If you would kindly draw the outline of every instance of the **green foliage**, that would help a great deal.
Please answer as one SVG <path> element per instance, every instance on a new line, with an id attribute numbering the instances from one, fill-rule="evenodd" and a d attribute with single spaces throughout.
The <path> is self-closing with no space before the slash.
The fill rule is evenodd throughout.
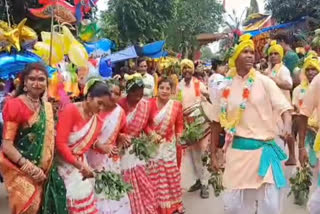
<path id="1" fill-rule="evenodd" d="M 211 174 L 210 178 L 208 183 L 213 187 L 214 193 L 216 197 L 219 197 L 222 192 L 224 191 L 223 180 L 223 173 L 221 170 L 217 171 L 213 171 L 211 165 L 211 159 L 210 154 L 211 153 L 207 152 L 203 155 L 202 160 L 202 162 L 203 166 L 207 167 L 208 170 Z"/>
<path id="2" fill-rule="evenodd" d="M 216 0 L 176 0 L 176 9 L 175 15 L 169 26 L 166 31 L 167 44 L 169 48 L 176 52 L 182 52 L 185 57 L 192 56 L 193 52 L 197 47 L 196 35 L 202 33 L 212 33 L 217 31 L 222 21 L 223 5 Z"/>
<path id="3" fill-rule="evenodd" d="M 158 150 L 158 146 L 154 141 L 153 137 L 152 136 L 148 136 L 144 134 L 143 134 L 138 138 L 133 138 L 132 141 L 133 149 L 130 151 L 129 152 L 130 154 L 134 154 L 141 160 L 149 161 L 150 159 L 156 155 Z"/>
<path id="4" fill-rule="evenodd" d="M 130 44 L 145 43 L 163 39 L 167 39 L 167 48 L 176 52 L 182 52 L 186 55 L 191 55 L 197 46 L 195 35 L 201 33 L 217 31 L 219 26 L 222 21 L 222 15 L 223 9 L 222 4 L 217 2 L 217 0 L 133 0 L 113 0 L 108 2 L 109 6 L 107 11 L 102 12 L 100 19 L 100 23 L 102 27 L 103 36 L 112 39 L 118 44 L 120 48 L 124 47 Z"/>
<path id="5" fill-rule="evenodd" d="M 289 191 L 288 198 L 292 193 L 294 196 L 294 203 L 301 206 L 306 204 L 307 201 L 309 196 L 310 188 L 312 184 L 312 172 L 310 166 L 306 166 L 302 168 L 297 168 L 297 172 L 295 176 L 289 179 L 291 186 L 290 193 Z"/>
<path id="6" fill-rule="evenodd" d="M 110 200 L 114 200 L 118 201 L 122 198 L 129 192 L 133 189 L 132 186 L 124 181 L 120 174 L 115 173 L 110 171 L 103 171 L 101 172 L 96 172 L 95 179 L 95 184 L 94 189 L 97 194 L 101 194 L 105 197 Z"/>
<path id="7" fill-rule="evenodd" d="M 214 55 L 211 50 L 208 46 L 204 46 L 206 47 L 203 47 L 200 49 L 201 53 L 201 60 L 208 61 L 210 61 L 214 56 Z"/>
<path id="8" fill-rule="evenodd" d="M 181 136 L 182 143 L 188 145 L 192 145 L 195 143 L 199 142 L 203 136 L 205 132 L 204 128 L 202 127 L 202 123 L 198 122 L 199 121 L 195 121 L 190 124 L 186 122 L 182 137 Z"/>
<path id="9" fill-rule="evenodd" d="M 271 11 L 273 16 L 278 22 L 283 23 L 295 20 L 300 18 L 304 16 L 309 16 L 318 19 L 320 18 L 320 7 L 319 0 L 310 0 L 306 1 L 296 0 L 266 0 L 265 3 L 265 8 L 267 11 Z"/>
<path id="10" fill-rule="evenodd" d="M 113 0 L 109 2 L 109 6 L 107 11 L 102 12 L 101 18 L 102 28 L 106 37 L 113 39 L 123 45 L 142 43 L 146 43 L 161 39 L 163 39 L 163 31 L 167 26 L 173 16 L 175 5 L 175 0 Z"/>
<path id="11" fill-rule="evenodd" d="M 250 6 L 247 11 L 246 17 L 250 17 L 248 16 L 255 13 L 259 13 L 259 8 L 257 0 L 251 0 L 250 2 Z"/>

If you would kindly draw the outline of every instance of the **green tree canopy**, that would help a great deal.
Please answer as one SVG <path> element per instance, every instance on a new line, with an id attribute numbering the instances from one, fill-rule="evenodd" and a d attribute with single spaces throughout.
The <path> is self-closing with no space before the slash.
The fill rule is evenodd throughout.
<path id="1" fill-rule="evenodd" d="M 265 0 L 265 6 L 266 10 L 271 11 L 273 16 L 278 22 L 283 23 L 290 21 L 292 21 L 304 16 L 310 16 L 314 18 L 319 19 L 320 17 L 320 7 L 319 0 L 309 0 L 305 1 L 297 0 Z"/>
<path id="2" fill-rule="evenodd" d="M 109 6 L 107 11 L 102 12 L 101 17 L 102 29 L 106 37 L 110 38 L 123 45 L 141 43 L 145 43 L 161 39 L 163 38 L 163 30 L 167 28 L 167 25 L 173 17 L 175 6 L 175 0 L 113 0 L 108 2 Z"/>
<path id="3" fill-rule="evenodd" d="M 200 49 L 201 53 L 201 60 L 207 61 L 211 61 L 212 58 L 214 58 L 214 55 L 211 50 L 210 47 L 206 46 L 205 46 Z"/>
<path id="4" fill-rule="evenodd" d="M 250 6 L 247 11 L 246 17 L 250 17 L 248 16 L 255 13 L 259 13 L 259 8 L 257 0 L 251 0 L 250 2 Z"/>
<path id="5" fill-rule="evenodd" d="M 195 49 L 197 48 L 196 35 L 202 33 L 212 33 L 217 31 L 222 22 L 222 18 L 223 8 L 222 4 L 217 2 L 217 0 L 177 0 L 176 6 L 176 10 L 175 15 L 168 28 L 166 32 L 166 36 L 167 42 L 168 47 L 177 52 L 182 52 L 185 57 L 191 57 Z"/>

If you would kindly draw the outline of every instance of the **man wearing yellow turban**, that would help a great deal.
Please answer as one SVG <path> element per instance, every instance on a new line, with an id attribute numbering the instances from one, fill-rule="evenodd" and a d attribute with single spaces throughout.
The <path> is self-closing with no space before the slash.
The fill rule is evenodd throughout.
<path id="1" fill-rule="evenodd" d="M 320 71 L 320 64 L 316 56 L 309 55 L 305 61 L 303 68 L 303 72 L 305 73 L 305 78 L 301 84 L 301 91 L 305 88 L 305 94 L 302 93 L 303 97 L 299 104 L 300 121 L 299 140 L 299 160 L 301 165 L 305 165 L 308 160 L 308 155 L 306 149 L 308 145 L 309 138 L 313 137 L 314 143 L 313 149 L 316 153 L 318 157 L 320 150 L 320 138 L 319 129 L 320 121 L 316 118 L 319 118 L 320 114 L 320 102 L 319 98 L 320 84 L 320 75 L 318 74 Z M 320 213 L 320 207 L 319 203 L 320 195 L 320 181 L 319 179 L 317 188 L 312 195 L 309 202 L 309 209 L 311 214 Z M 315 138 L 314 136 L 316 131 L 317 133 Z M 310 136 L 311 132 L 314 134 Z M 310 159 L 312 160 L 312 155 Z"/>
<path id="2" fill-rule="evenodd" d="M 317 55 L 310 54 L 306 59 L 303 66 L 302 73 L 302 77 L 301 84 L 294 89 L 293 94 L 293 98 L 292 102 L 294 107 L 295 107 L 295 117 L 300 114 L 300 108 L 301 108 L 303 104 L 303 100 L 304 96 L 308 89 L 310 84 L 314 78 L 320 71 L 320 64 L 318 60 Z M 314 142 L 318 128 L 318 124 L 316 112 L 315 111 L 309 119 L 308 122 L 307 136 L 305 140 L 306 142 L 306 146 L 308 147 L 309 151 L 309 159 L 310 165 L 314 167 L 317 163 L 318 160 L 317 160 L 313 147 Z"/>
<path id="3" fill-rule="evenodd" d="M 240 36 L 240 42 L 235 48 L 234 54 L 229 61 L 231 67 L 226 77 L 224 87 L 212 102 L 219 105 L 213 105 L 214 121 L 212 126 L 211 147 L 211 158 L 213 168 L 217 167 L 216 145 L 219 145 L 219 136 L 221 132 L 221 128 L 224 128 L 226 134 L 224 148 L 226 156 L 225 170 L 223 177 L 223 185 L 226 189 L 224 196 L 224 207 L 225 214 L 255 213 L 256 209 L 256 200 L 258 200 L 258 213 L 269 214 L 280 214 L 281 200 L 279 189 L 286 187 L 286 179 L 283 171 L 281 162 L 286 159 L 286 155 L 282 149 L 276 144 L 275 139 L 278 135 L 274 118 L 282 116 L 287 136 L 291 133 L 291 105 L 274 82 L 266 76 L 256 71 L 253 67 L 255 60 L 254 45 L 249 35 Z"/>
<path id="4" fill-rule="evenodd" d="M 291 96 L 290 92 L 293 86 L 293 81 L 289 69 L 284 65 L 282 61 L 284 56 L 284 50 L 282 46 L 278 44 L 274 39 L 270 44 L 268 51 L 269 61 L 269 67 L 266 71 L 265 74 L 271 78 L 277 85 L 281 90 L 288 100 L 291 103 Z M 289 152 L 289 158 L 286 163 L 286 165 L 295 165 L 296 163 L 294 144 L 295 139 L 291 138 L 287 138 L 285 144 L 282 140 L 284 136 L 283 129 L 283 125 L 281 117 L 279 117 L 277 123 L 279 135 L 277 139 L 277 144 L 283 145 L 288 144 Z"/>
<path id="5" fill-rule="evenodd" d="M 208 181 L 210 177 L 210 174 L 205 166 L 203 166 L 202 159 L 204 153 L 205 153 L 209 143 L 209 136 L 208 136 L 198 142 L 193 146 L 188 148 L 184 156 L 184 160 L 189 159 L 192 164 L 192 166 L 186 164 L 182 164 L 183 169 L 185 169 L 181 171 L 188 173 L 186 175 L 182 174 L 182 177 L 190 177 L 190 173 L 194 172 L 193 173 L 196 179 L 195 184 L 188 190 L 191 192 L 201 189 L 200 194 L 202 198 L 209 198 Z M 195 105 L 201 101 L 203 96 L 208 94 L 206 86 L 198 79 L 193 76 L 195 69 L 194 63 L 190 59 L 185 59 L 181 61 L 181 70 L 183 78 L 178 85 L 178 94 L 180 99 L 181 99 L 184 111 Z M 188 186 L 191 184 L 185 184 L 182 186 Z M 185 116 L 185 120 L 187 120 L 188 116 Z"/>

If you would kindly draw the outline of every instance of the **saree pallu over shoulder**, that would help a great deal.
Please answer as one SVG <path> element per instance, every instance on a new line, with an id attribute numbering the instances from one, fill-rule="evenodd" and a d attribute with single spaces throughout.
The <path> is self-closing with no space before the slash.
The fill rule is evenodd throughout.
<path id="1" fill-rule="evenodd" d="M 54 150 L 54 126 L 52 109 L 50 103 L 44 103 L 39 112 L 34 114 L 31 118 L 37 118 L 33 122 L 31 127 L 23 127 L 22 124 L 18 124 L 19 127 L 16 139 L 14 145 L 21 154 L 36 165 L 44 170 L 44 172 L 48 175 L 52 163 Z M 41 206 L 44 183 L 40 184 L 36 183 L 27 175 L 23 172 L 2 153 L 0 155 L 0 169 L 3 176 L 8 191 L 11 210 L 13 214 L 38 214 Z"/>
<path id="2" fill-rule="evenodd" d="M 147 124 L 149 118 L 150 112 L 150 106 L 148 101 L 143 98 L 142 98 L 137 105 L 133 111 L 127 114 L 127 120 L 126 131 L 129 135 L 134 136 L 139 136 Z"/>
<path id="3" fill-rule="evenodd" d="M 170 125 L 171 119 L 171 115 L 172 117 L 175 101 L 173 100 L 169 100 L 167 104 L 163 107 L 154 119 L 154 124 L 156 128 L 157 133 L 161 135 L 161 136 L 165 136 L 169 125 Z"/>
<path id="4" fill-rule="evenodd" d="M 94 115 L 83 127 L 83 128 L 76 132 L 71 133 L 70 137 L 69 138 L 69 146 L 70 146 L 73 153 L 73 154 L 81 156 L 91 147 L 99 132 L 101 127 L 99 125 L 99 119 L 98 115 Z"/>

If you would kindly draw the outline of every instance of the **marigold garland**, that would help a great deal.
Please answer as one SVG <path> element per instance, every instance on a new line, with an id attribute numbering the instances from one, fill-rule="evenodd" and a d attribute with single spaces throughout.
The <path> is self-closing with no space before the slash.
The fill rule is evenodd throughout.
<path id="1" fill-rule="evenodd" d="M 309 82 L 307 80 L 303 80 L 300 85 L 301 86 L 300 91 L 300 93 L 298 99 L 298 104 L 300 108 L 301 108 L 303 104 L 303 100 L 304 96 L 305 95 L 307 90 L 309 86 Z"/>
<path id="2" fill-rule="evenodd" d="M 280 64 L 276 64 L 274 67 L 274 70 L 273 68 L 271 75 L 272 73 L 272 77 L 276 77 L 278 73 L 279 72 L 281 67 L 282 67 L 282 63 L 278 63 Z"/>
<path id="3" fill-rule="evenodd" d="M 251 69 L 249 73 L 248 79 L 245 86 L 244 85 L 242 96 L 243 99 L 239 107 L 237 114 L 234 118 L 230 119 L 227 114 L 228 100 L 231 91 L 230 90 L 234 76 L 237 74 L 236 69 L 232 69 L 227 78 L 226 76 L 227 85 L 222 94 L 223 100 L 222 98 L 220 117 L 220 122 L 221 126 L 225 128 L 225 129 L 229 134 L 234 135 L 236 131 L 236 126 L 239 124 L 243 114 L 246 108 L 247 102 L 250 96 L 251 89 L 255 81 L 256 75 L 255 69 Z"/>

